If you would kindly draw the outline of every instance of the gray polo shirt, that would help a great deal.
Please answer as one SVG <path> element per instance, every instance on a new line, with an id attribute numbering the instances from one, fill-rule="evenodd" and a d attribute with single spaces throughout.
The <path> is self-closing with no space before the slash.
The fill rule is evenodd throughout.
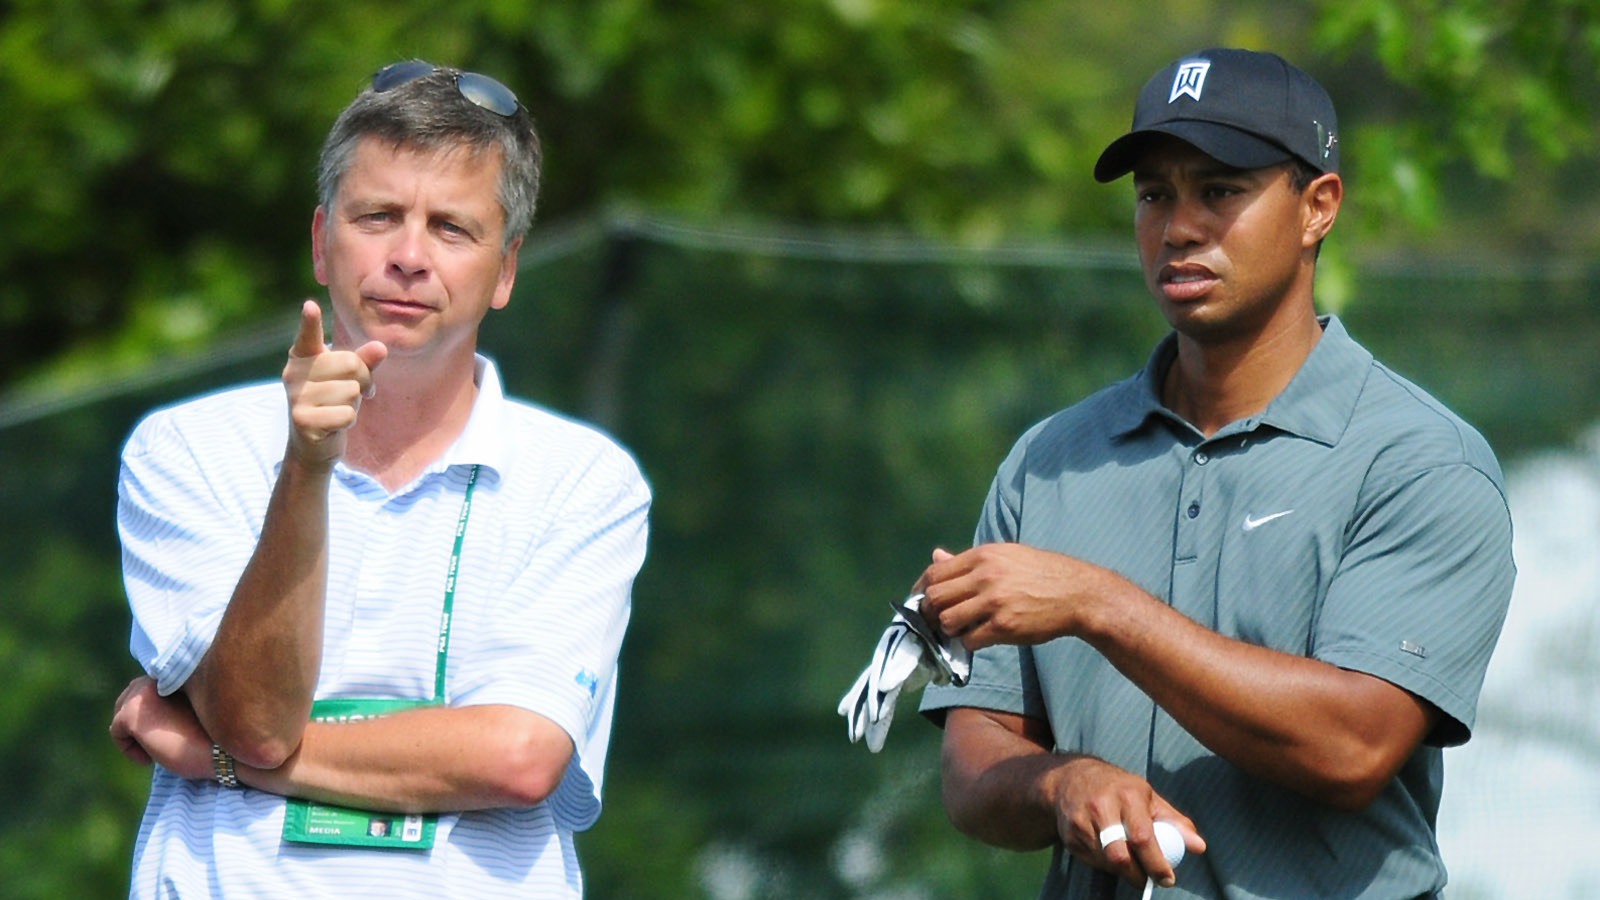
<path id="1" fill-rule="evenodd" d="M 1177 350 L 1171 337 L 1158 347 L 1145 370 L 1032 427 L 999 468 L 976 532 L 976 542 L 1019 542 L 1081 558 L 1115 570 L 1201 625 L 1239 640 L 1378 676 L 1423 698 L 1441 710 L 1438 727 L 1371 806 L 1360 814 L 1337 811 L 1245 773 L 1205 748 L 1086 643 L 1070 637 L 1031 647 L 994 647 L 977 653 L 972 681 L 965 688 L 928 687 L 921 708 L 938 722 L 947 707 L 978 707 L 1046 718 L 1059 751 L 1089 753 L 1140 775 L 1197 824 L 1210 849 L 1181 863 L 1178 886 L 1161 897 L 1410 899 L 1435 895 L 1446 883 L 1433 828 L 1442 786 L 1442 747 L 1467 740 L 1486 667 L 1503 621 L 1514 577 L 1509 513 L 1498 463 L 1482 436 L 1431 397 L 1378 363 L 1330 316 L 1321 339 L 1295 378 L 1261 415 L 1231 424 L 1209 439 L 1160 405 L 1158 387 Z M 1085 899 L 1091 870 L 1058 850 L 1041 897 Z M 1125 882 L 1118 896 L 1138 896 Z"/>

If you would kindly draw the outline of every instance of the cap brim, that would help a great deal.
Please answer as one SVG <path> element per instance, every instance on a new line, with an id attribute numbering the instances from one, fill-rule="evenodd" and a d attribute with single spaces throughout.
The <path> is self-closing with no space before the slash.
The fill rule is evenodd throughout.
<path id="1" fill-rule="evenodd" d="M 1280 163 L 1294 156 L 1291 152 L 1276 144 L 1227 125 L 1193 120 L 1173 120 L 1131 132 L 1112 142 L 1100 156 L 1094 168 L 1094 178 L 1101 183 L 1111 182 L 1132 171 L 1151 140 L 1160 135 L 1172 136 L 1188 143 L 1225 165 L 1241 169 L 1255 169 Z"/>

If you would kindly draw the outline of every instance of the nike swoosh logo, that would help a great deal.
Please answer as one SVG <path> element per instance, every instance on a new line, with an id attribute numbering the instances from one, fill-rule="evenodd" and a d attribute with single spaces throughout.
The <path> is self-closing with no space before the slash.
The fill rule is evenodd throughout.
<path id="1" fill-rule="evenodd" d="M 1276 519 L 1292 514 L 1295 511 L 1291 509 L 1257 518 L 1247 514 L 1242 524 L 1242 531 L 1249 532 Z"/>

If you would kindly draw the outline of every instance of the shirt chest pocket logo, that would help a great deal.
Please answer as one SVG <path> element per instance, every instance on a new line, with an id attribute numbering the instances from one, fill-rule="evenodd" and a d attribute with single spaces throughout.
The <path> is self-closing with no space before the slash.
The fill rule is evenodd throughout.
<path id="1" fill-rule="evenodd" d="M 1333 562 L 1325 558 L 1325 538 L 1310 527 L 1313 521 L 1289 508 L 1270 508 L 1264 512 L 1239 513 L 1224 538 L 1217 561 L 1215 611 L 1218 632 L 1260 646 L 1298 654 L 1306 653 L 1317 606 Z"/>
<path id="2" fill-rule="evenodd" d="M 1247 533 L 1276 520 L 1293 514 L 1293 509 L 1286 510 L 1257 517 L 1249 513 L 1245 514 L 1241 527 L 1242 531 Z"/>

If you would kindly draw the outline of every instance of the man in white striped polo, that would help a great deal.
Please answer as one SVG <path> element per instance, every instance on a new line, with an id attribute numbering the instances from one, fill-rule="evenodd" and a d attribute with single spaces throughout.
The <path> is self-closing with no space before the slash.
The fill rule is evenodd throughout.
<path id="1" fill-rule="evenodd" d="M 133 621 L 131 651 L 146 671 L 119 696 L 110 732 L 128 757 L 156 766 L 133 861 L 132 898 L 344 897 L 579 898 L 583 887 L 572 838 L 597 818 L 616 687 L 616 658 L 629 615 L 631 586 L 645 553 L 649 491 L 630 455 L 597 431 L 504 395 L 494 363 L 476 352 L 478 328 L 489 311 L 507 305 L 538 188 L 539 144 L 528 112 L 507 87 L 485 76 L 411 60 L 384 68 L 339 117 L 325 143 L 311 240 L 315 275 L 328 291 L 333 343 L 324 345 L 321 307 L 306 300 L 281 381 L 236 388 L 154 412 L 137 427 L 124 450 L 118 519 Z"/>
<path id="2" fill-rule="evenodd" d="M 1153 76 L 1138 98 L 1131 131 L 1107 146 L 1094 171 L 1102 183 L 1133 173 L 1136 239 L 1148 289 L 1173 329 L 1143 370 L 1029 429 L 998 470 L 970 551 L 936 554 L 918 585 L 941 627 L 977 651 L 969 684 L 927 690 L 922 709 L 944 727 L 944 802 L 956 826 L 985 842 L 1018 849 L 1056 848 L 1043 898 L 1134 897 L 1149 878 L 1175 898 L 1437 898 L 1447 879 L 1433 832 L 1442 782 L 1441 748 L 1465 741 L 1514 580 L 1509 519 L 1498 462 L 1481 436 L 1431 397 L 1372 359 L 1334 316 L 1318 317 L 1312 294 L 1318 250 L 1340 211 L 1339 133 L 1332 103 L 1318 83 L 1275 55 L 1218 48 L 1185 57 Z M 1152 823 L 1164 819 L 1175 823 L 1189 852 L 1176 869 L 1165 860 Z"/>

